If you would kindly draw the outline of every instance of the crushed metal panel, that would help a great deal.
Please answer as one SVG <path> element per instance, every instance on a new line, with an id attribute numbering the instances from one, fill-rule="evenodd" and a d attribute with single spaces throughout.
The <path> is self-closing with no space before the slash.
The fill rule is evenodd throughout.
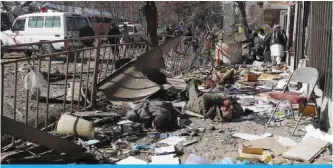
<path id="1" fill-rule="evenodd" d="M 99 90 L 103 91 L 105 95 L 111 103 L 119 105 L 130 106 L 135 102 L 140 101 L 148 97 L 156 92 L 162 88 L 161 86 L 149 80 L 142 72 L 145 69 L 154 68 L 161 69 L 165 69 L 165 66 L 162 53 L 166 53 L 171 49 L 178 46 L 181 37 L 177 37 L 147 52 L 135 59 L 126 64 L 102 81 L 97 85 Z"/>
<path id="2" fill-rule="evenodd" d="M 40 130 L 36 128 L 31 127 L 17 121 L 16 121 L 2 115 L 1 120 L 2 133 L 5 134 L 28 141 L 32 142 L 39 145 L 52 149 L 59 152 L 74 156 L 80 156 L 84 153 L 85 149 L 76 144 L 70 142 L 66 140 L 48 133 Z"/>

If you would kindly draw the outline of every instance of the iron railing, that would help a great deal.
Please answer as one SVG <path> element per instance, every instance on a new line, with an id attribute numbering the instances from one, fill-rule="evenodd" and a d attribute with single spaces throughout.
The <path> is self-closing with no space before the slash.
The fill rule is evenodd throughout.
<path id="1" fill-rule="evenodd" d="M 1 51 L 8 51 L 19 47 L 33 52 L 30 57 L 14 57 L 5 55 L 1 62 L 1 70 L 0 74 L 1 78 L 0 93 L 1 101 L 1 115 L 5 116 L 24 123 L 39 128 L 46 127 L 62 113 L 95 108 L 97 100 L 97 91 L 96 84 L 116 70 L 114 66 L 116 61 L 123 58 L 133 58 L 138 56 L 145 52 L 148 46 L 146 42 L 136 43 L 114 44 L 102 44 L 101 41 L 102 36 L 63 40 L 5 46 L 1 46 Z M 90 47 L 78 48 L 73 47 L 65 51 L 57 52 L 49 54 L 44 54 L 40 52 L 42 44 L 51 44 L 62 42 L 69 42 L 73 43 L 79 40 L 86 40 L 88 39 L 95 39 L 95 45 Z M 26 89 L 25 86 L 26 82 L 25 77 L 32 69 L 42 73 L 47 83 L 46 87 L 34 90 Z M 113 51 L 114 48 L 119 48 L 119 53 Z"/>
<path id="2" fill-rule="evenodd" d="M 5 116 L 32 126 L 39 128 L 49 128 L 50 124 L 57 120 L 60 115 L 66 112 L 72 113 L 78 111 L 83 111 L 93 109 L 98 109 L 97 103 L 104 98 L 104 94 L 97 95 L 97 84 L 101 81 L 115 72 L 115 62 L 120 59 L 125 58 L 134 58 L 140 56 L 148 50 L 148 44 L 145 42 L 137 43 L 115 44 L 102 44 L 102 39 L 111 36 L 96 36 L 92 37 L 42 42 L 37 43 L 21 44 L 9 46 L 1 46 L 2 51 L 8 51 L 14 48 L 25 48 L 24 52 L 30 50 L 34 52 L 28 57 L 14 57 L 5 55 L 5 59 L 2 60 L 0 76 L 1 76 L 0 94 L 1 115 Z M 165 70 L 175 74 L 191 69 L 198 57 L 193 51 L 193 45 L 187 39 L 193 37 L 184 37 L 175 50 L 168 53 L 163 56 L 165 63 L 169 65 Z M 41 45 L 65 42 L 74 44 L 81 40 L 95 39 L 95 46 L 81 48 L 77 47 L 72 47 L 65 51 L 58 52 L 47 54 L 40 52 L 42 49 Z M 42 73 L 47 83 L 46 87 L 33 90 L 25 89 L 25 77 L 32 69 Z M 12 143 L 15 144 L 16 140 L 12 137 Z M 115 52 L 115 48 L 119 48 L 119 52 Z M 203 43 L 199 41 L 199 44 Z"/>

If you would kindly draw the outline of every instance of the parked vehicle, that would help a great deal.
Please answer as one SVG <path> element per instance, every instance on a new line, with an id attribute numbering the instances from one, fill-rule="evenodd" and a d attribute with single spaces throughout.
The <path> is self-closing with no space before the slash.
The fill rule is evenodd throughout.
<path id="1" fill-rule="evenodd" d="M 124 30 L 123 29 L 123 25 L 126 24 L 127 26 L 128 31 L 130 36 L 132 36 L 131 39 L 131 41 L 140 42 L 144 40 L 143 36 L 145 36 L 145 30 L 141 24 L 129 24 L 125 22 L 126 23 L 121 24 L 118 26 L 120 31 Z"/>
<path id="2" fill-rule="evenodd" d="M 45 41 L 61 40 L 66 39 L 84 37 L 90 36 L 94 36 L 94 32 L 90 25 L 88 18 L 84 15 L 73 13 L 59 12 L 55 12 L 50 11 L 46 12 L 36 13 L 22 15 L 17 17 L 12 25 L 9 30 L 1 32 L 1 43 L 4 45 L 10 45 L 30 43 Z M 43 53 L 52 53 L 58 51 L 64 51 L 74 47 L 82 48 L 84 46 L 89 46 L 93 45 L 93 40 L 81 40 L 81 41 L 72 43 L 64 42 L 55 43 L 49 44 L 44 44 L 41 46 Z M 11 49 L 14 50 L 21 51 L 26 49 L 26 47 L 22 48 Z M 5 52 L 11 52 L 10 50 Z"/>

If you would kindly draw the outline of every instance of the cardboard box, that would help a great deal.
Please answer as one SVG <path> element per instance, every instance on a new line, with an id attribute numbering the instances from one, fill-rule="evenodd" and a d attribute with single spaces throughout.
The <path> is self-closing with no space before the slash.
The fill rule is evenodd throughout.
<path id="1" fill-rule="evenodd" d="M 312 116 L 310 117 L 316 116 L 317 112 L 316 108 L 314 103 L 310 103 L 309 105 L 308 103 L 304 111 L 303 116 Z M 304 106 L 301 102 L 299 105 L 298 111 L 300 115 L 301 114 L 304 108 Z"/>
<path id="2" fill-rule="evenodd" d="M 255 74 L 246 74 L 245 79 L 247 80 L 245 81 L 252 82 L 256 82 L 258 80 L 258 76 Z"/>

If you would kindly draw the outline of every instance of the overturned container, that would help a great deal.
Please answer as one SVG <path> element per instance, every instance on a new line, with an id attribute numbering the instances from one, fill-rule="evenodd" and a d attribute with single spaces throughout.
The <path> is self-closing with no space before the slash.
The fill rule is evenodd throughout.
<path id="1" fill-rule="evenodd" d="M 82 118 L 70 115 L 65 113 L 60 118 L 57 125 L 57 133 L 60 134 L 74 134 L 79 136 L 93 139 L 94 137 L 94 125 L 92 121 L 88 121 Z"/>
<path id="2" fill-rule="evenodd" d="M 222 60 L 223 63 L 228 64 L 237 64 L 241 63 L 242 59 L 242 47 L 241 43 L 237 42 L 232 42 L 226 43 L 221 41 L 217 44 L 216 48 L 216 52 L 217 60 Z"/>

